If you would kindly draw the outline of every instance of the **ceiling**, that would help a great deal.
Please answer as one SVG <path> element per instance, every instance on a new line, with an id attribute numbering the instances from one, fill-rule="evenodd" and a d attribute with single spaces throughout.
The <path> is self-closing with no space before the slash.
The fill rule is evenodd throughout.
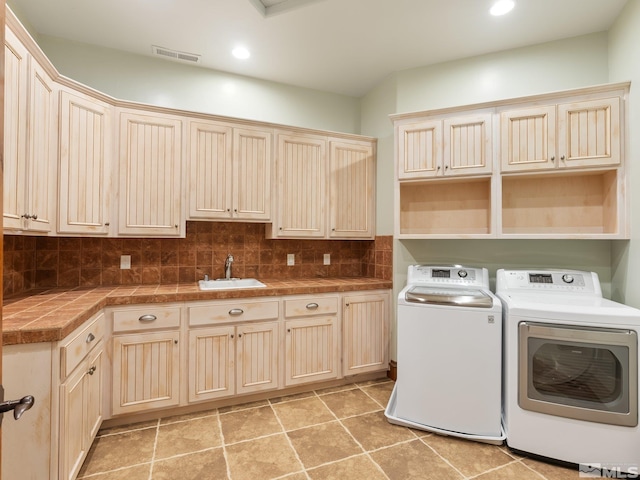
<path id="1" fill-rule="evenodd" d="M 518 47 L 607 30 L 628 0 L 516 0 L 516 8 L 504 17 L 491 17 L 488 12 L 493 0 L 285 0 L 38 0 L 7 0 L 10 6 L 36 33 L 151 56 L 153 45 L 201 56 L 199 66 L 288 84 L 358 97 L 364 94 L 393 72 Z M 239 61 L 229 53 L 236 45 L 243 45 L 251 51 L 251 58 Z"/>

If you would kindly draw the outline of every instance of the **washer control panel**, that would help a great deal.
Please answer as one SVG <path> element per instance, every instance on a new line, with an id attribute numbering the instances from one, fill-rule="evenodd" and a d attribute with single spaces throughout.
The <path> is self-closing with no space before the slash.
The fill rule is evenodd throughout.
<path id="1" fill-rule="evenodd" d="M 484 288 L 489 288 L 488 270 L 484 268 L 468 267 L 458 265 L 450 266 L 412 265 L 408 267 L 407 284 L 449 285 L 472 286 Z"/>
<path id="2" fill-rule="evenodd" d="M 598 277 L 596 273 L 592 272 L 569 270 L 506 270 L 502 269 L 497 271 L 496 280 L 496 292 L 503 292 L 508 291 L 553 292 L 576 293 L 602 296 L 601 289 Z"/>

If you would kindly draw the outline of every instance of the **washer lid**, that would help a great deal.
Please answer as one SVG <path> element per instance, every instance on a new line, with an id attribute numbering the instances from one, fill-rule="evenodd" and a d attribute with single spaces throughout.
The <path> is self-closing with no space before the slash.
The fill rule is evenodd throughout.
<path id="1" fill-rule="evenodd" d="M 410 303 L 434 304 L 443 305 L 471 307 L 490 308 L 493 306 L 493 298 L 483 290 L 475 289 L 452 288 L 423 286 L 416 285 L 410 288 L 405 294 L 405 300 Z"/>

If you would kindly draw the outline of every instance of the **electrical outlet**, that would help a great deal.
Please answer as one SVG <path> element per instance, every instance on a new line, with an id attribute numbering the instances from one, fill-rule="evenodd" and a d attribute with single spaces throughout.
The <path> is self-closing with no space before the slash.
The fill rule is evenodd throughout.
<path id="1" fill-rule="evenodd" d="M 330 258 L 330 254 L 324 254 L 323 260 L 323 264 L 326 265 L 330 265 L 331 263 Z"/>
<path id="2" fill-rule="evenodd" d="M 123 269 L 131 269 L 131 255 L 121 255 L 121 259 L 120 268 Z"/>
<path id="3" fill-rule="evenodd" d="M 295 254 L 287 254 L 287 264 L 288 266 L 292 266 L 295 265 Z"/>

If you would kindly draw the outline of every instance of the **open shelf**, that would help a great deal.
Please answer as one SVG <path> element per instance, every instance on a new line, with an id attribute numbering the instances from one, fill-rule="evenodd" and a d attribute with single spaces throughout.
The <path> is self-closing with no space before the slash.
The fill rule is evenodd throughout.
<path id="1" fill-rule="evenodd" d="M 603 236 L 615 237 L 620 234 L 619 213 L 618 170 L 587 172 L 581 171 L 560 175 L 502 176 L 502 235 L 512 234 L 537 236 L 541 235 L 594 237 Z"/>
<path id="2" fill-rule="evenodd" d="M 417 237 L 427 235 L 432 236 L 489 236 L 491 232 L 491 177 L 430 181 L 411 183 L 401 182 L 399 186 L 400 205 L 399 230 L 397 236 L 406 238 Z"/>

